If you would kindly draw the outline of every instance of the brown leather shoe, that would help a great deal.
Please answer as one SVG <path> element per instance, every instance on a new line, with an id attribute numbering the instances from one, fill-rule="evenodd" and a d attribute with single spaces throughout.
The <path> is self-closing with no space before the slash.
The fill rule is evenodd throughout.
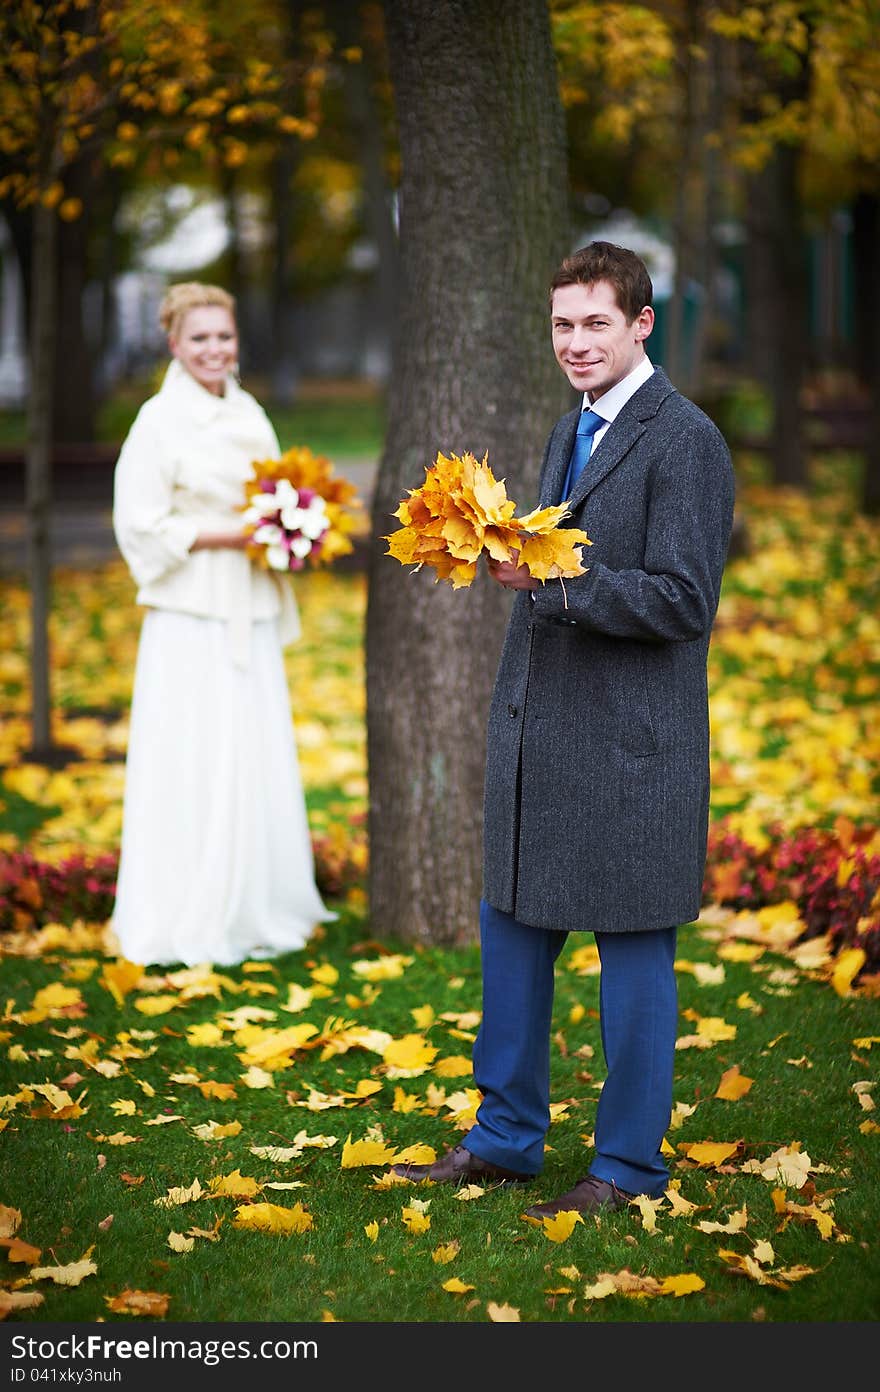
<path id="1" fill-rule="evenodd" d="M 493 1164 L 472 1153 L 462 1145 L 458 1145 L 431 1164 L 401 1164 L 392 1166 L 392 1173 L 415 1182 L 429 1180 L 434 1183 L 451 1183 L 457 1185 L 467 1182 L 524 1183 L 531 1181 L 535 1175 L 515 1172 Z"/>
<path id="2" fill-rule="evenodd" d="M 523 1216 L 540 1222 L 544 1217 L 552 1217 L 563 1211 L 575 1211 L 581 1213 L 594 1213 L 603 1209 L 616 1210 L 625 1207 L 635 1196 L 618 1188 L 613 1181 L 607 1182 L 593 1175 L 589 1175 L 575 1183 L 574 1188 L 556 1199 L 530 1207 Z"/>

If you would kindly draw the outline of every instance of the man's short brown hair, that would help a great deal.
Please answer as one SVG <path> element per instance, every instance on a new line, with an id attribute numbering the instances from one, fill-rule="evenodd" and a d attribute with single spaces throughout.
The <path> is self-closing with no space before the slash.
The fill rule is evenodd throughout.
<path id="1" fill-rule="evenodd" d="M 562 286 L 572 284 L 592 285 L 601 280 L 613 285 L 618 306 L 624 314 L 628 323 L 632 323 L 644 307 L 652 305 L 653 285 L 645 264 L 633 251 L 605 241 L 594 241 L 565 258 L 552 279 L 549 292 L 551 303 L 554 291 Z"/>

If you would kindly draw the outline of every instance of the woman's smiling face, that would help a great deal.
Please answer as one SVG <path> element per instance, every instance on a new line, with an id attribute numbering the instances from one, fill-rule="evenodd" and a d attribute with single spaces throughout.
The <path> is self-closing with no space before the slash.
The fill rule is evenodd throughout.
<path id="1" fill-rule="evenodd" d="M 198 383 L 213 394 L 222 395 L 226 379 L 238 360 L 238 337 L 235 321 L 229 310 L 221 306 L 210 305 L 192 308 L 184 315 L 176 335 L 169 336 L 169 345 L 171 352 Z"/>

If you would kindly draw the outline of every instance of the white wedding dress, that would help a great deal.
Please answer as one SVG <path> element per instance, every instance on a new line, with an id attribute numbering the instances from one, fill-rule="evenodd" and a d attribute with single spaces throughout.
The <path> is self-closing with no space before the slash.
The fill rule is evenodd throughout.
<path id="1" fill-rule="evenodd" d="M 116 905 L 111 924 L 122 956 L 143 965 L 231 965 L 304 947 L 318 923 L 338 917 L 324 905 L 315 883 L 313 856 L 277 620 L 257 620 L 251 624 L 249 662 L 245 668 L 231 660 L 228 626 L 224 620 L 149 608 L 143 621 L 134 682 L 125 783 L 123 827 Z"/>

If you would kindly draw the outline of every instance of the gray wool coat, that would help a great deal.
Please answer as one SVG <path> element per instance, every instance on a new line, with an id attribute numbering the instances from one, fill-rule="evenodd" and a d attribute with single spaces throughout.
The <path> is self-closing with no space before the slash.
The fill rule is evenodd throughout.
<path id="1" fill-rule="evenodd" d="M 700 912 L 708 830 L 709 776 L 708 648 L 733 521 L 734 479 L 729 449 L 713 421 L 674 388 L 661 368 L 631 397 L 594 450 L 572 493 L 569 524 L 583 529 L 593 544 L 582 551 L 586 574 L 518 593 L 510 617 L 488 716 L 483 835 L 483 894 L 489 903 L 531 925 L 567 931 L 630 932 L 668 928 L 694 920 Z M 579 408 L 560 418 L 550 436 L 541 469 L 540 506 L 558 503 L 579 417 Z"/>

